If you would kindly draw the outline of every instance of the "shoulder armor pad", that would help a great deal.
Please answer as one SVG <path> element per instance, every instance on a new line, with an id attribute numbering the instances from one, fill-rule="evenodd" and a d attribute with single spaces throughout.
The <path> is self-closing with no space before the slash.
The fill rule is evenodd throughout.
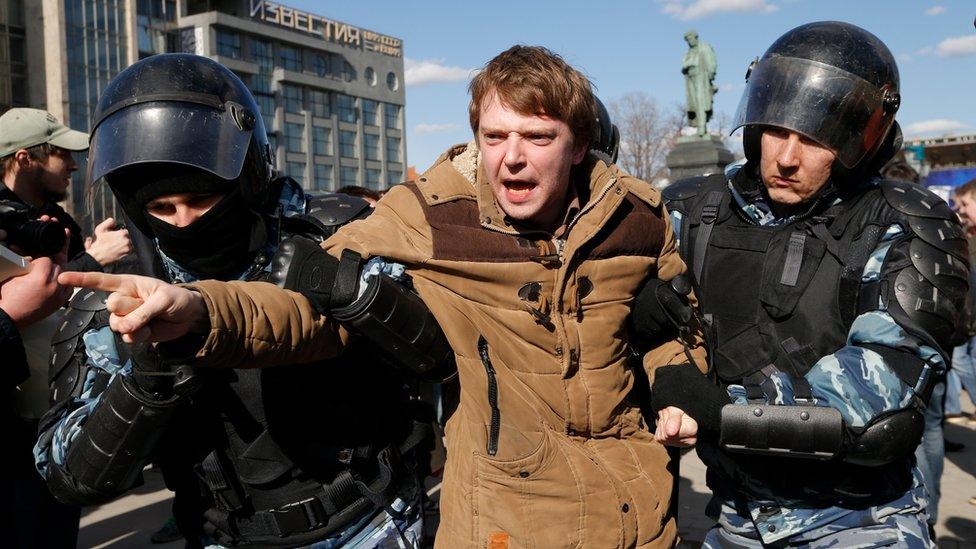
<path id="1" fill-rule="evenodd" d="M 340 227 L 352 221 L 365 218 L 371 213 L 372 209 L 367 201 L 358 197 L 337 193 L 309 197 L 307 210 L 305 214 L 285 218 L 290 233 L 300 233 L 323 238 L 328 238 Z"/>
<path id="2" fill-rule="evenodd" d="M 893 283 L 893 299 L 888 299 L 887 310 L 897 322 L 917 335 L 927 334 L 945 352 L 951 352 L 950 341 L 960 317 L 961 309 L 957 304 L 961 304 L 965 296 L 957 295 L 957 288 L 944 288 L 937 286 L 931 282 L 913 266 L 908 266 L 898 272 Z M 968 286 L 964 281 L 962 287 L 964 293 Z"/>
<path id="3" fill-rule="evenodd" d="M 100 322 L 107 322 L 106 300 L 109 293 L 92 290 L 81 290 L 75 294 L 69 303 L 68 308 L 52 338 L 51 354 L 49 358 L 49 383 L 52 389 L 52 397 L 56 400 L 61 400 L 75 393 L 83 382 L 84 358 L 78 356 L 78 349 L 83 348 L 82 335 Z"/>
<path id="4" fill-rule="evenodd" d="M 964 230 L 959 222 L 958 218 L 945 201 L 927 189 L 917 184 L 893 180 L 881 180 L 880 187 L 884 198 L 891 207 L 906 216 L 907 229 L 920 239 L 941 251 L 949 253 L 959 260 L 968 264 L 969 259 L 968 248 Z"/>
<path id="5" fill-rule="evenodd" d="M 703 176 L 698 176 L 677 181 L 668 186 L 661 192 L 666 202 L 679 201 L 694 197 L 698 194 L 703 183 L 708 178 Z"/>
<path id="6" fill-rule="evenodd" d="M 100 291 L 96 290 L 82 289 L 75 294 L 69 302 L 68 308 L 96 312 L 106 309 L 106 302 L 109 292 Z"/>
<path id="7" fill-rule="evenodd" d="M 884 179 L 879 183 L 883 196 L 894 209 L 909 216 L 946 219 L 956 219 L 956 215 L 944 200 L 921 185 L 903 181 Z"/>

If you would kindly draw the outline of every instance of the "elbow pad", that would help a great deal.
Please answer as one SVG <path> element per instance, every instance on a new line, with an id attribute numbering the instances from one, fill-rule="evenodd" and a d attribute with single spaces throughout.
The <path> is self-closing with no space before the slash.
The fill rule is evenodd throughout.
<path id="1" fill-rule="evenodd" d="M 334 309 L 330 312 L 334 318 L 348 328 L 370 340 L 393 367 L 407 372 L 425 381 L 442 382 L 452 378 L 456 373 L 453 351 L 433 315 L 420 297 L 401 284 L 384 275 L 376 275 L 370 277 L 362 295 L 349 306 Z"/>
<path id="2" fill-rule="evenodd" d="M 85 421 L 79 434 L 68 451 L 64 466 L 65 471 L 58 471 L 57 475 L 70 475 L 73 481 L 51 486 L 51 491 L 60 501 L 73 502 L 83 499 L 85 504 L 101 503 L 113 498 L 135 484 L 142 470 L 154 453 L 158 442 L 169 424 L 179 397 L 159 402 L 146 397 L 130 378 L 120 376 L 109 385 L 91 416 Z M 60 493 L 60 487 L 73 493 Z"/>
<path id="3" fill-rule="evenodd" d="M 898 410 L 877 417 L 863 428 L 853 429 L 846 426 L 839 411 L 831 407 L 762 405 L 729 405 L 722 408 L 720 446 L 729 452 L 827 460 L 838 458 L 846 462 L 862 466 L 877 467 L 907 456 L 918 446 L 924 427 L 924 420 L 919 412 L 913 408 Z"/>

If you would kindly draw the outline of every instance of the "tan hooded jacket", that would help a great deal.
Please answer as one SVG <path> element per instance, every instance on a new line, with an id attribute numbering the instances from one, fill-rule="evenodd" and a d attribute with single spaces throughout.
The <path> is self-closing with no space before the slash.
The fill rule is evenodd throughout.
<path id="1" fill-rule="evenodd" d="M 460 405 L 447 424 L 447 457 L 440 508 L 442 514 L 436 541 L 438 548 L 668 547 L 676 543 L 676 525 L 670 507 L 673 480 L 666 449 L 654 441 L 635 403 L 628 396 L 635 382 L 626 322 L 634 296 L 648 275 L 667 280 L 685 271 L 659 193 L 647 184 L 599 161 L 589 161 L 575 172 L 589 171 L 589 197 L 569 224 L 565 241 L 554 241 L 545 233 L 518 233 L 496 205 L 473 144 L 451 148 L 416 182 L 392 188 L 369 218 L 345 226 L 324 245 L 334 255 L 346 249 L 403 263 L 416 289 L 436 317 L 456 354 L 461 390 Z M 196 283 L 211 312 L 211 331 L 198 357 L 203 364 L 264 366 L 313 360 L 337 352 L 346 333 L 318 315 L 301 296 L 262 283 Z M 655 367 L 687 361 L 681 344 L 673 340 L 645 354 L 642 365 L 652 381 Z M 696 346 L 692 352 L 703 366 L 705 353 Z"/>

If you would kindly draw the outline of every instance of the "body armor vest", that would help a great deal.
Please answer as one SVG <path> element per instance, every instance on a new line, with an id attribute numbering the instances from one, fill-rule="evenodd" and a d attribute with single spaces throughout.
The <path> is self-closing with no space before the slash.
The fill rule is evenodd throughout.
<path id="1" fill-rule="evenodd" d="M 884 280 L 862 284 L 861 276 L 867 262 L 889 226 L 896 222 L 907 228 L 906 237 L 912 237 L 906 216 L 890 206 L 879 187 L 870 187 L 848 195 L 835 205 L 823 204 L 790 223 L 762 227 L 748 220 L 734 202 L 724 174 L 677 184 L 663 193 L 669 209 L 681 212 L 679 251 L 692 271 L 696 293 L 708 327 L 712 371 L 723 384 L 744 384 L 750 398 L 763 398 L 760 386 L 771 366 L 791 376 L 798 401 L 811 398 L 809 385 L 803 376 L 820 359 L 846 345 L 848 330 L 859 311 L 878 309 L 880 297 L 893 301 Z M 701 441 L 698 450 L 708 465 L 709 486 L 718 494 L 730 489 L 742 490 L 754 497 L 793 497 L 810 501 L 820 498 L 837 503 L 847 499 L 884 498 L 903 493 L 911 484 L 911 462 L 906 458 L 881 467 L 863 467 L 837 461 L 828 462 L 727 453 L 710 441 Z M 909 386 L 919 379 L 897 363 L 889 364 Z"/>

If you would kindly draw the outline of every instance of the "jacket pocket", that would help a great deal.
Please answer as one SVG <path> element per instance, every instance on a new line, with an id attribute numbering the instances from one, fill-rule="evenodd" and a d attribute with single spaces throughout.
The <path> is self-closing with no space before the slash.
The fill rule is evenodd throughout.
<path id="1" fill-rule="evenodd" d="M 490 420 L 488 441 L 486 450 L 488 455 L 492 456 L 496 455 L 498 448 L 498 444 L 500 424 L 501 419 L 498 404 L 498 391 L 496 374 L 489 355 L 487 342 L 484 336 L 480 336 L 478 342 L 478 349 L 479 355 L 486 372 L 487 380 L 487 395 L 491 416 Z"/>
<path id="2" fill-rule="evenodd" d="M 497 460 L 478 453 L 474 455 L 476 464 L 473 501 L 475 507 L 477 546 L 483 546 L 494 537 L 507 536 L 511 548 L 564 548 L 581 546 L 584 524 L 583 505 L 579 479 L 559 443 L 547 428 L 542 427 L 540 431 L 523 435 L 539 437 L 538 446 L 525 456 L 510 460 Z"/>

